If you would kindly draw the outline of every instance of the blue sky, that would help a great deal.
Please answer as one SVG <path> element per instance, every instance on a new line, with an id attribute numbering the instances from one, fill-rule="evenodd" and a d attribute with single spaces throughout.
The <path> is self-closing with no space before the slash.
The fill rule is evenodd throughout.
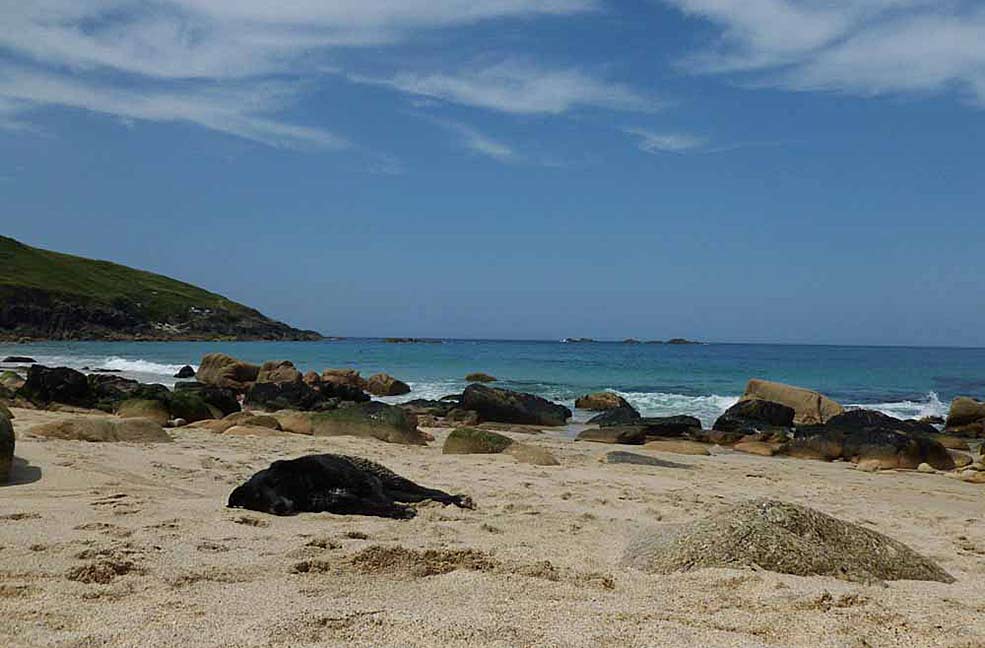
<path id="1" fill-rule="evenodd" d="M 218 1 L 41 0 L 0 3 L 0 209 L 3 233 L 43 247 L 121 262 L 187 280 L 257 307 L 272 316 L 329 334 L 537 338 L 573 336 L 876 344 L 985 345 L 985 209 L 985 5 L 959 0 L 590 0 Z"/>

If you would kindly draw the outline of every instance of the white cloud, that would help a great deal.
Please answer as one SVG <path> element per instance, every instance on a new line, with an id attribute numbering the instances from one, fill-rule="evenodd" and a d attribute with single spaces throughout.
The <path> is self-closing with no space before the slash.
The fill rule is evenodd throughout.
<path id="1" fill-rule="evenodd" d="M 481 108 L 517 114 L 560 114 L 575 108 L 588 106 L 622 110 L 649 111 L 659 107 L 659 102 L 636 92 L 626 85 L 602 80 L 577 69 L 552 69 L 517 61 L 507 61 L 488 66 L 468 68 L 449 73 L 421 73 L 405 72 L 386 79 L 349 76 L 352 81 L 388 86 L 413 95 Z"/>
<path id="2" fill-rule="evenodd" d="M 703 18 L 721 26 L 721 40 L 686 61 L 686 65 L 695 71 L 725 73 L 745 72 L 755 82 L 798 90 L 829 90 L 864 95 L 916 92 L 937 92 L 952 88 L 959 89 L 979 105 L 985 106 L 985 7 L 972 0 L 664 0 L 690 15 Z"/>
<path id="3" fill-rule="evenodd" d="M 684 153 L 701 149 L 705 146 L 706 142 L 704 138 L 692 135 L 679 133 L 658 133 L 641 129 L 624 129 L 626 133 L 636 137 L 638 149 L 648 153 Z"/>
<path id="4" fill-rule="evenodd" d="M 341 139 L 320 129 L 284 123 L 276 116 L 291 93 L 269 93 L 264 86 L 272 76 L 284 74 L 303 79 L 317 77 L 326 52 L 337 46 L 364 46 L 394 43 L 419 31 L 475 23 L 483 20 L 567 14 L 595 9 L 594 0 L 349 0 L 155 0 L 35 0 L 20 2 L 0 1 L 0 54 L 17 64 L 4 69 L 0 97 L 0 127 L 22 127 L 25 112 L 42 105 L 69 106 L 129 119 L 164 121 L 181 120 L 274 145 L 340 146 Z M 212 90 L 202 89 L 208 82 L 221 82 Z"/>
<path id="5" fill-rule="evenodd" d="M 518 154 L 509 146 L 484 134 L 472 127 L 459 122 L 448 120 L 434 120 L 439 124 L 454 132 L 458 135 L 463 146 L 474 152 L 501 162 L 513 162 L 519 160 Z"/>

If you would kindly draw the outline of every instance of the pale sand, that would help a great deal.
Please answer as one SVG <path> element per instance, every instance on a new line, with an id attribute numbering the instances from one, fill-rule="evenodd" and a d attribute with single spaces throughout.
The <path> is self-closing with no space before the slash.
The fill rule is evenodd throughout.
<path id="1" fill-rule="evenodd" d="M 431 430 L 438 439 L 428 447 L 408 447 L 350 438 L 229 438 L 190 428 L 173 431 L 177 443 L 144 446 L 26 439 L 22 432 L 32 424 L 63 415 L 15 410 L 19 455 L 41 470 L 41 480 L 0 488 L 0 646 L 222 646 L 786 646 L 985 646 L 985 487 L 922 473 L 869 474 L 844 465 L 718 452 L 711 456 L 685 456 L 539 436 L 522 439 L 554 450 L 564 465 L 550 468 L 521 465 L 509 456 L 442 456 L 440 449 L 446 430 Z M 801 503 L 888 534 L 936 560 L 958 580 L 954 584 L 903 582 L 862 584 L 739 570 L 704 570 L 670 576 L 650 576 L 618 565 L 627 537 L 643 523 L 688 521 L 744 498 L 767 495 Z M 427 503 L 411 522 L 311 513 L 285 519 L 223 507 L 232 486 L 275 459 L 319 452 L 343 452 L 372 458 L 425 485 L 472 494 L 479 508 L 471 512 Z M 486 552 L 495 563 L 465 559 L 457 570 L 437 575 L 420 575 L 421 564 L 382 563 L 376 573 L 366 573 L 351 558 L 371 545 Z M 596 458 L 615 448 L 636 451 L 692 466 L 688 469 L 600 464 Z M 103 561 L 132 570 L 104 584 L 71 581 L 72 570 Z"/>

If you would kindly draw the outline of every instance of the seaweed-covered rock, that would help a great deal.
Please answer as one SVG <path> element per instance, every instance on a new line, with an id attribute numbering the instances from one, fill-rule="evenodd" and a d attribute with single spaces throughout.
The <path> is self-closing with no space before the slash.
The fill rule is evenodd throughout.
<path id="1" fill-rule="evenodd" d="M 76 417 L 36 426 L 27 431 L 28 435 L 37 437 L 94 442 L 134 442 L 145 443 L 168 442 L 172 440 L 160 425 L 147 419 L 138 418 L 124 419 L 85 417 Z"/>
<path id="2" fill-rule="evenodd" d="M 406 383 L 395 378 L 385 373 L 380 373 L 370 377 L 366 382 L 366 391 L 377 396 L 396 396 L 409 393 L 411 389 Z"/>
<path id="3" fill-rule="evenodd" d="M 38 405 L 46 405 L 50 403 L 59 403 L 83 407 L 91 407 L 95 401 L 86 375 L 73 369 L 65 367 L 50 368 L 39 364 L 34 364 L 29 368 L 26 383 L 18 390 L 18 394 Z"/>
<path id="4" fill-rule="evenodd" d="M 572 413 L 568 408 L 534 395 L 491 387 L 476 383 L 468 386 L 464 391 L 461 404 L 463 409 L 475 411 L 481 420 L 499 422 L 554 426 L 564 425 Z"/>
<path id="5" fill-rule="evenodd" d="M 26 382 L 24 378 L 19 374 L 13 371 L 8 370 L 0 372 L 0 386 L 8 390 L 15 392 L 21 388 Z"/>
<path id="6" fill-rule="evenodd" d="M 392 443 L 412 445 L 426 445 L 427 438 L 417 429 L 417 418 L 398 407 L 379 402 L 369 402 L 330 411 L 311 414 L 312 431 L 315 436 L 353 436 L 373 438 Z"/>
<path id="7" fill-rule="evenodd" d="M 258 365 L 245 362 L 221 353 L 211 353 L 204 356 L 201 361 L 196 376 L 198 381 L 207 384 L 230 389 L 236 392 L 245 392 L 251 384 L 257 380 L 260 368 Z"/>
<path id="8" fill-rule="evenodd" d="M 206 384 L 196 381 L 188 381 L 186 382 L 177 382 L 174 387 L 174 394 L 185 392 L 193 393 L 211 406 L 219 410 L 223 416 L 240 411 L 241 407 L 234 391 L 230 389 Z"/>
<path id="9" fill-rule="evenodd" d="M 217 418 L 207 402 L 197 393 L 192 391 L 176 391 L 172 395 L 167 404 L 172 418 L 178 418 L 183 419 L 189 423 L 216 418 Z"/>
<path id="10" fill-rule="evenodd" d="M 782 448 L 781 453 L 794 457 L 810 459 L 831 460 L 841 458 L 855 463 L 862 467 L 873 470 L 886 469 L 915 469 L 923 462 L 939 470 L 951 470 L 955 468 L 954 460 L 943 445 L 930 436 L 914 435 L 883 427 L 874 427 L 857 429 L 825 428 L 813 430 L 811 434 L 793 439 Z"/>
<path id="11" fill-rule="evenodd" d="M 495 454 L 503 452 L 514 443 L 512 439 L 496 432 L 467 427 L 461 427 L 452 431 L 446 439 L 442 450 L 443 454 Z"/>
<path id="12" fill-rule="evenodd" d="M 667 525 L 643 531 L 632 540 L 624 553 L 623 563 L 650 573 L 666 574 L 704 568 L 743 568 L 760 569 L 801 576 L 828 576 L 856 581 L 885 580 L 920 580 L 950 583 L 955 580 L 937 564 L 901 543 L 873 530 L 829 516 L 809 508 L 775 500 L 761 499 L 741 503 L 712 516 L 681 525 Z"/>

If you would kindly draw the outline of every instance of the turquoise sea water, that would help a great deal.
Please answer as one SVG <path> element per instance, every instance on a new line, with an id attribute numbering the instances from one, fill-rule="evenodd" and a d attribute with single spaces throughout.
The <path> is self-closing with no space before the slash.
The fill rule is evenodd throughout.
<path id="1" fill-rule="evenodd" d="M 256 363 L 266 360 L 289 359 L 302 371 L 338 367 L 356 367 L 366 376 L 383 370 L 411 384 L 412 394 L 392 400 L 439 397 L 465 388 L 464 375 L 479 370 L 498 376 L 501 386 L 535 393 L 570 405 L 579 394 L 602 389 L 617 390 L 647 415 L 689 413 L 709 423 L 742 393 L 746 379 L 759 377 L 818 389 L 846 405 L 866 405 L 901 417 L 945 413 L 948 401 L 956 395 L 985 396 L 985 349 L 710 344 L 681 346 L 603 342 L 579 344 L 541 341 L 489 341 L 451 340 L 438 344 L 390 344 L 378 340 L 352 339 L 337 341 L 307 342 L 64 342 L 0 345 L 0 355 L 28 355 L 47 365 L 117 369 L 142 381 L 174 384 L 173 373 L 184 364 L 196 365 L 203 354 L 217 350 Z"/>

